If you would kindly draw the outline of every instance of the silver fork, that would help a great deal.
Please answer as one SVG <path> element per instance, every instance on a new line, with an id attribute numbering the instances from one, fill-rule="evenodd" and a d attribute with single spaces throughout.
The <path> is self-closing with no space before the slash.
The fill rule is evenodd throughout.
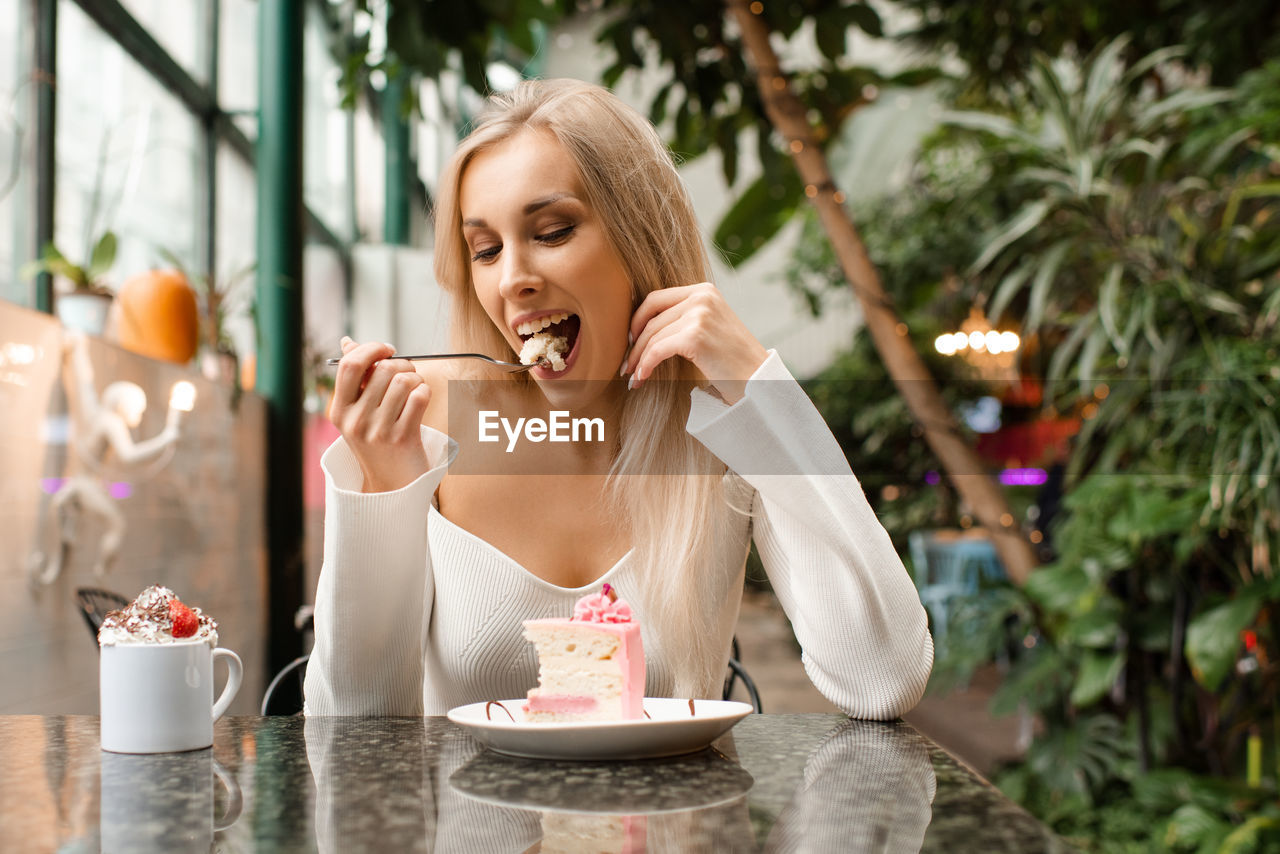
<path id="1" fill-rule="evenodd" d="M 448 359 L 468 358 L 481 360 L 497 367 L 508 373 L 524 372 L 548 362 L 544 357 L 540 357 L 537 362 L 530 364 L 516 363 L 500 361 L 483 354 L 473 353 L 452 353 L 446 354 L 392 355 L 391 359 L 401 359 L 410 361 Z M 340 362 L 341 358 L 331 358 L 326 361 L 327 366 L 337 366 Z"/>

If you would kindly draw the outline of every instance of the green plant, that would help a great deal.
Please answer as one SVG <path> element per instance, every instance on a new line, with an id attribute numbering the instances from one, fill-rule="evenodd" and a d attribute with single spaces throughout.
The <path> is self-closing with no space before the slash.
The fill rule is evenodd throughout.
<path id="1" fill-rule="evenodd" d="M 1257 738 L 1276 749 L 1276 703 L 1280 689 L 1280 581 L 1272 568 L 1280 546 L 1280 422 L 1275 415 L 1280 379 L 1280 193 L 1274 144 L 1276 63 L 1250 73 L 1232 91 L 1173 86 L 1187 70 L 1169 66 L 1181 53 L 1170 47 L 1125 66 L 1125 39 L 1107 44 L 1079 66 L 1041 57 L 1011 115 L 953 113 L 952 123 L 977 131 L 993 157 L 1010 166 L 1001 176 L 1012 208 L 975 251 L 965 277 L 989 296 L 989 314 L 1014 316 L 1047 354 L 1048 400 L 1059 408 L 1081 407 L 1087 418 L 1073 449 L 1063 513 L 1051 533 L 1057 557 L 1002 606 L 1011 620 L 1033 615 L 1032 647 L 1017 659 L 992 710 L 1028 703 L 1046 727 L 1024 761 L 1000 776 L 1001 784 L 1059 830 L 1093 850 L 1261 851 L 1280 841 L 1272 779 L 1245 790 L 1245 743 Z M 1180 802 L 1154 797 L 1154 769 L 1173 769 L 1185 794 Z M 984 653 L 977 644 L 970 666 Z"/>
<path id="2" fill-rule="evenodd" d="M 45 245 L 40 258 L 23 266 L 19 273 L 22 278 L 30 278 L 43 272 L 62 277 L 70 282 L 74 292 L 87 293 L 110 294 L 111 290 L 105 281 L 105 277 L 114 264 L 117 250 L 117 236 L 108 230 L 98 238 L 89 254 L 87 262 L 79 264 L 73 262 L 52 242 Z"/>
<path id="3" fill-rule="evenodd" d="M 234 315 L 252 313 L 252 295 L 247 293 L 239 286 L 256 271 L 256 263 L 251 263 L 224 276 L 208 273 L 191 274 L 176 253 L 162 247 L 157 250 L 163 260 L 186 277 L 198 294 L 202 345 L 208 353 L 236 354 L 235 345 L 227 327 L 227 320 Z"/>

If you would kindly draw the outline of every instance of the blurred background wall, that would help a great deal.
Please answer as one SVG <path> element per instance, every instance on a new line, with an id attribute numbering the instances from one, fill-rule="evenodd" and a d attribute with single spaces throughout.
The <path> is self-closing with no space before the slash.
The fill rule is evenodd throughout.
<path id="1" fill-rule="evenodd" d="M 80 612 L 76 592 L 81 587 L 105 587 L 131 598 L 148 585 L 163 584 L 217 620 L 221 646 L 236 650 L 245 664 L 245 682 L 231 713 L 256 713 L 264 678 L 265 564 L 263 549 L 264 405 L 254 394 L 234 396 L 231 387 L 208 381 L 192 370 L 138 356 L 96 339 L 87 341 L 98 395 L 109 381 L 135 382 L 147 395 L 147 409 L 134 434 L 140 442 L 162 432 L 172 384 L 185 380 L 196 386 L 195 408 L 181 418 L 178 442 L 155 459 L 129 466 L 109 459 L 93 477 L 100 484 L 125 523 L 118 556 L 102 577 L 94 571 L 107 527 L 102 518 L 82 508 L 72 516 L 76 541 L 55 579 L 36 581 L 58 549 L 58 527 L 52 507 L 53 496 L 86 470 L 74 443 L 85 434 L 84 407 L 74 389 L 72 359 L 63 357 L 67 339 L 60 322 L 46 315 L 0 301 L 0 557 L 0 714 L 27 713 L 97 714 L 98 702 L 97 644 Z"/>

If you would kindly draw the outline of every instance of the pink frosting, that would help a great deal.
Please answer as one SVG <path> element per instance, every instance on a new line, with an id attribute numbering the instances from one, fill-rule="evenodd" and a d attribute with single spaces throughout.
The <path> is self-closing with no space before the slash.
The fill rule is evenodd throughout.
<path id="1" fill-rule="evenodd" d="M 627 623 L 632 622 L 632 612 L 629 604 L 618 598 L 610 585 L 606 583 L 600 593 L 592 594 L 583 597 L 575 604 L 573 620 L 610 624 Z"/>

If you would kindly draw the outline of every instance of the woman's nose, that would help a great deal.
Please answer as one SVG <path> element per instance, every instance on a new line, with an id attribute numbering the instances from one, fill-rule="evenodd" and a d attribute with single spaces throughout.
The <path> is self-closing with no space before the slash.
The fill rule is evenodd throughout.
<path id="1" fill-rule="evenodd" d="M 504 254 L 502 264 L 502 274 L 499 284 L 500 295 L 506 300 L 516 300 L 534 295 L 541 289 L 543 282 L 540 276 L 531 267 L 523 254 L 517 251 L 509 251 Z"/>

